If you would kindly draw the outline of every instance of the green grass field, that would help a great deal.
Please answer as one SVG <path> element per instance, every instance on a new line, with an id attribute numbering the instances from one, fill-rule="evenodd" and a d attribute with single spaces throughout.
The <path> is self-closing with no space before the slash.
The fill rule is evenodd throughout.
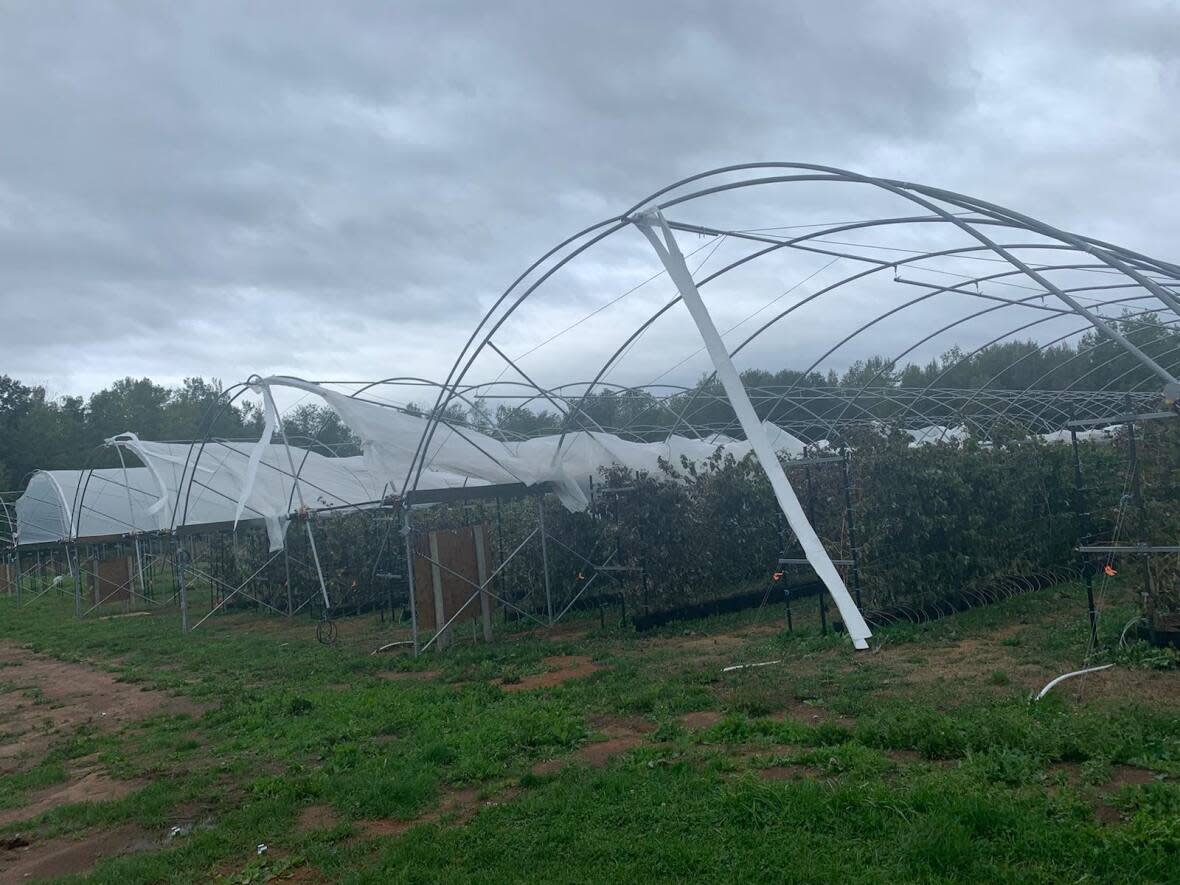
<path id="1" fill-rule="evenodd" d="M 440 655 L 368 654 L 372 618 L 342 621 L 337 648 L 315 643 L 313 622 L 243 614 L 220 617 L 182 637 L 174 614 L 76 622 L 69 602 L 47 598 L 20 610 L 0 599 L 0 733 L 15 749 L 0 758 L 0 880 L 44 855 L 37 873 L 58 872 L 97 882 L 348 882 L 881 881 L 1180 881 L 1180 676 L 1174 656 L 1137 649 L 1118 653 L 1116 669 L 1064 684 L 1039 705 L 1028 694 L 1084 659 L 1087 635 L 1081 588 L 1064 585 L 929 624 L 881 629 L 869 652 L 853 653 L 842 636 L 821 636 L 802 611 L 792 634 L 769 609 L 670 627 L 649 635 L 599 627 L 597 619 L 563 625 L 555 637 L 522 633 L 489 645 L 464 643 Z M 144 716 L 73 715 L 69 673 L 114 673 L 112 691 L 146 704 Z M 1102 614 L 1101 637 L 1112 644 L 1135 610 L 1115 593 Z M 83 769 L 111 795 L 89 803 L 67 789 Z M 28 660 L 74 662 L 47 684 L 34 684 Z M 722 673 L 723 666 L 772 660 L 780 664 Z M 46 804 L 56 791 L 76 801 Z"/>

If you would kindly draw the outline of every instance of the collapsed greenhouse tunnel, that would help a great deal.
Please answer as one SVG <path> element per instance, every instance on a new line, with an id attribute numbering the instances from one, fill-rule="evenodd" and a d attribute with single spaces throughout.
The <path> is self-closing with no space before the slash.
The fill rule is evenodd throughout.
<path id="1" fill-rule="evenodd" d="M 755 571 L 765 584 L 765 577 L 769 571 L 773 571 L 774 556 L 778 555 L 779 551 L 775 549 L 770 549 L 762 556 L 758 556 L 755 550 L 753 557 L 749 548 L 743 549 L 739 543 L 736 548 L 740 558 L 745 557 L 748 561 L 756 564 Z M 1068 452 L 1064 450 L 1057 450 L 1061 452 L 1061 457 L 1057 462 L 1058 471 L 1061 475 L 1060 479 L 1068 479 Z M 1113 418 L 1122 413 L 1123 408 L 1117 408 L 1122 400 L 1121 396 L 1108 401 L 1109 411 L 1108 418 Z M 1075 539 L 1073 535 L 1068 535 L 1068 537 L 1058 538 L 1058 547 L 1068 552 Z M 1030 535 L 1029 529 L 1036 526 L 1026 523 L 1020 525 L 1014 535 L 1018 537 Z M 561 511 L 551 507 L 550 522 L 551 526 L 559 523 Z M 580 571 L 590 571 L 585 569 L 579 569 L 576 560 L 571 565 L 569 572 L 573 575 Z M 540 569 L 539 564 L 532 564 L 531 568 L 526 570 L 532 572 L 534 578 Z M 562 597 L 567 599 L 576 594 L 576 588 L 572 588 Z M 675 575 L 676 569 L 661 568 L 656 570 Z M 445 523 L 446 519 L 435 520 L 435 524 Z M 909 451 L 911 443 L 906 441 L 905 446 Z M 636 603 L 632 603 L 632 610 L 636 608 Z M 771 541 L 771 548 L 774 548 L 775 542 Z M 773 532 L 768 532 L 769 536 L 773 537 Z M 918 453 L 913 451 L 917 458 Z M 533 586 L 540 582 L 535 581 Z M 676 588 L 680 591 L 684 588 Z"/>
<path id="2" fill-rule="evenodd" d="M 790 281 L 791 286 L 745 320 L 751 321 L 793 292 L 798 297 L 748 335 L 731 335 L 730 357 L 755 357 L 759 346 L 790 322 L 793 335 L 808 312 L 823 308 L 826 329 L 836 313 L 827 304 L 858 287 L 872 286 L 867 302 L 885 301 L 879 312 L 857 314 L 834 346 L 822 342 L 807 356 L 798 344 L 801 372 L 762 400 L 758 415 L 809 442 L 826 439 L 845 445 L 879 422 L 918 431 L 928 438 L 953 437 L 965 426 L 973 438 L 1004 440 L 1026 432 L 1064 437 L 1066 422 L 1080 419 L 1113 420 L 1126 413 L 1158 411 L 1160 389 L 1176 365 L 1176 267 L 1094 240 L 1068 234 L 1005 209 L 936 189 L 800 164 L 767 164 L 714 170 L 663 189 L 640 204 L 565 241 L 529 268 L 496 302 L 457 358 L 448 378 L 433 386 L 438 392 L 402 493 L 416 491 L 429 461 L 421 456 L 440 427 L 455 429 L 447 408 L 485 396 L 493 386 L 512 384 L 521 407 L 557 410 L 559 438 L 596 427 L 593 406 L 603 390 L 647 393 L 643 375 L 615 379 L 625 362 L 666 323 L 675 324 L 679 294 L 656 300 L 649 316 L 637 324 L 616 322 L 595 302 L 590 328 L 580 323 L 576 342 L 601 342 L 602 370 L 582 385 L 540 385 L 545 364 L 531 365 L 561 333 L 530 349 L 517 330 L 529 328 L 528 311 L 598 250 L 633 258 L 636 250 L 618 245 L 639 211 L 708 211 L 709 216 L 667 222 L 677 234 L 706 237 L 705 254 L 695 284 L 709 292 L 733 277 L 789 253 L 815 258 L 820 266 L 776 265 L 765 275 Z M 717 208 L 716 197 L 787 187 L 862 187 L 917 206 L 922 211 L 849 213 L 841 223 L 738 223 Z M 742 439 L 730 406 L 712 381 L 652 398 L 614 430 L 627 439 L 652 441 L 675 431 L 690 438 L 709 439 L 720 433 Z M 934 305 L 938 309 L 912 326 L 928 331 L 864 373 L 858 385 L 817 386 L 814 375 L 823 367 L 880 331 Z M 974 387 L 947 388 L 944 383 L 978 357 L 1035 333 L 1048 341 L 1019 353 Z M 920 386 L 907 387 L 894 376 L 903 361 L 928 354 L 938 341 L 969 345 L 920 379 Z M 1043 353 L 1076 341 L 1076 352 L 1013 390 L 1001 386 L 1015 371 L 1036 367 Z M 744 249 L 717 270 L 703 273 L 704 263 L 735 244 Z M 666 339 L 692 347 L 700 339 L 688 328 Z M 636 292 L 662 279 L 658 266 L 654 275 L 641 274 Z M 885 290 L 918 292 L 896 305 Z M 607 301 L 605 309 L 634 298 L 634 291 Z M 852 271 L 829 281 L 824 275 L 835 266 Z"/>
<path id="3" fill-rule="evenodd" d="M 893 283 L 914 287 L 921 293 L 853 325 L 837 343 L 819 352 L 797 377 L 806 379 L 852 341 L 879 333 L 883 325 L 920 305 L 927 313 L 953 299 L 970 302 L 967 310 L 940 317 L 941 324 L 882 363 L 840 413 L 845 415 L 870 388 L 881 386 L 890 370 L 940 336 L 959 335 L 983 317 L 989 321 L 980 342 L 926 384 L 929 391 L 958 364 L 1028 330 L 1051 331 L 1051 342 L 1017 359 L 1020 363 L 1049 346 L 1096 331 L 1101 336 L 1077 349 L 1097 352 L 1107 340 L 1115 343 L 1115 355 L 1100 366 L 1129 354 L 1133 368 L 1115 376 L 1133 394 L 1146 383 L 1175 385 L 1174 375 L 1127 334 L 1152 325 L 1171 331 L 1180 314 L 1173 289 L 1178 281 L 1177 267 L 1103 242 L 1070 234 L 1007 209 L 947 191 L 807 164 L 775 163 L 725 167 L 678 181 L 620 213 L 567 238 L 536 261 L 499 296 L 460 352 L 439 393 L 418 452 L 418 471 L 427 465 L 431 441 L 457 388 L 483 376 L 512 374 L 537 387 L 538 368 L 521 363 L 575 326 L 571 326 L 529 348 L 529 309 L 556 293 L 577 289 L 576 266 L 589 256 L 617 249 L 631 257 L 636 250 L 615 244 L 633 228 L 643 231 L 675 286 L 674 298 L 662 303 L 639 325 L 609 322 L 607 310 L 664 275 L 636 271 L 634 286 L 588 313 L 593 329 L 578 329 L 577 344 L 613 338 L 619 346 L 600 348 L 608 354 L 585 397 L 637 349 L 636 345 L 683 300 L 710 352 L 711 380 L 719 377 L 739 415 L 746 396 L 731 361 L 782 320 L 824 297 L 889 273 Z M 789 251 L 820 257 L 827 263 L 791 273 L 791 286 L 726 331 L 734 331 L 802 286 L 804 295 L 737 343 L 722 344 L 698 289 Z M 750 189 L 852 186 L 905 203 L 904 213 L 872 211 L 842 222 L 783 225 L 784 218 L 723 217 L 719 224 L 716 197 L 740 192 L 748 205 Z M 710 237 L 716 244 L 692 272 L 679 249 L 676 234 Z M 824 552 L 806 548 L 807 555 L 838 602 L 847 595 Z M 775 493 L 796 534 L 809 528 L 786 478 L 778 474 L 787 494 Z M 737 242 L 745 251 L 705 276 L 701 269 L 724 244 Z M 806 288 L 810 281 L 839 262 L 853 263 L 857 269 L 825 285 Z M 563 416 L 562 437 L 579 426 L 585 410 L 574 407 Z M 703 209 L 710 223 L 679 219 L 680 212 Z M 1021 322 L 998 329 L 990 321 L 1016 312 Z M 993 273 L 978 273 L 977 260 L 999 265 Z M 919 249 L 908 235 L 935 235 Z M 894 237 L 893 242 L 865 241 L 864 233 Z M 922 274 L 954 277 L 954 283 L 921 279 Z M 995 292 L 1000 285 L 1021 290 L 1017 296 Z M 1001 414 L 1019 425 L 1019 417 L 1006 408 Z M 748 434 L 755 429 L 748 417 L 741 422 Z M 1118 317 L 1103 313 L 1112 307 L 1123 310 Z M 701 339 L 690 332 L 681 338 L 694 343 Z M 678 217 L 668 222 L 663 213 L 674 210 Z M 833 322 L 818 324 L 828 336 Z M 777 471 L 764 464 L 773 484 Z M 1070 389 L 1092 371 L 1066 384 Z M 625 338 L 616 330 L 634 328 Z"/>
<path id="4" fill-rule="evenodd" d="M 745 575 L 752 581 L 766 583 L 766 573 L 773 570 L 774 557 L 780 552 L 774 548 L 774 526 L 766 522 L 769 514 L 762 512 L 762 526 L 766 531 L 762 532 L 762 544 L 761 553 L 757 545 L 748 542 L 731 545 L 737 556 L 726 560 L 737 575 Z M 224 539 L 208 540 L 209 548 L 230 548 L 247 560 L 260 564 L 266 557 L 266 537 L 262 531 L 247 532 L 237 538 L 235 544 L 225 544 Z M 536 556 L 531 559 L 516 563 L 521 567 L 517 573 L 517 579 L 529 585 L 533 592 L 533 597 L 537 598 L 539 563 L 536 562 Z M 578 531 L 576 526 L 570 529 L 562 524 L 563 511 L 557 507 L 549 506 L 551 532 L 561 538 L 567 531 Z M 912 449 L 909 441 L 905 441 L 906 454 L 912 456 L 916 463 L 924 463 L 932 457 L 932 451 Z M 562 565 L 558 562 L 552 563 L 556 578 L 559 572 L 568 577 L 577 573 L 577 559 Z M 676 563 L 651 563 L 649 571 L 658 571 L 674 578 L 678 575 Z M 838 489 L 821 490 L 826 480 L 819 477 L 820 468 L 816 468 L 819 489 L 818 496 L 822 499 L 839 498 Z M 669 595 L 673 600 L 678 592 L 683 591 L 685 585 L 675 582 L 669 594 L 668 588 L 655 588 L 657 596 L 661 591 L 667 605 Z M 249 445 L 234 444 L 234 458 L 243 461 L 248 457 Z M 225 498 L 224 523 L 224 531 L 228 532 L 231 525 L 228 521 L 232 510 L 231 501 Z M 865 576 L 871 586 L 873 575 L 873 557 L 869 556 L 865 565 Z M 305 587 L 314 582 L 314 577 L 305 569 L 299 582 Z M 1035 529 L 1035 524 L 1025 524 L 1016 532 L 1016 536 L 1029 535 L 1031 529 Z M 322 523 L 317 526 L 317 530 L 322 530 L 325 536 L 331 536 L 334 530 L 332 526 Z M 884 562 L 877 565 L 878 569 L 893 565 L 898 558 L 905 560 L 903 555 L 893 556 L 893 562 Z M 365 557 L 361 557 L 354 562 L 354 567 L 366 572 L 370 570 L 363 568 Z M 637 597 L 631 604 L 631 612 L 640 611 L 642 603 Z M 831 526 L 824 532 L 829 536 L 838 535 L 839 526 Z M 551 556 L 558 561 L 564 554 L 558 549 L 551 549 Z M 276 603 L 275 608 L 283 610 L 282 598 L 271 598 L 271 602 Z M 1058 474 L 1064 472 L 1064 461 L 1058 461 Z M 466 510 L 469 517 L 473 506 L 468 504 L 466 508 L 460 507 L 460 512 Z M 274 583 L 276 587 L 282 583 L 281 571 Z M 510 513 L 510 518 L 520 519 L 520 513 Z M 144 471 L 144 467 L 132 467 L 129 471 Z M 445 522 L 445 518 L 439 517 L 434 524 L 441 524 Z M 649 519 L 638 520 L 638 524 L 648 525 Z M 369 552 L 374 549 L 373 543 L 364 546 Z M 288 489 L 286 493 L 289 500 L 293 495 L 293 490 Z M 376 517 L 375 512 L 372 517 L 362 517 L 370 522 Z M 561 598 L 570 598 L 572 588 Z M 250 569 L 244 569 L 242 573 L 249 573 L 254 570 L 252 565 Z M 1056 447 L 1058 452 L 1066 453 L 1063 447 Z M 388 571 L 396 571 L 396 566 L 390 565 Z M 334 594 L 345 588 L 338 587 L 334 589 Z M 142 477 L 142 473 L 133 473 L 133 477 Z M 825 517 L 822 513 L 819 522 L 824 523 Z M 272 577 L 277 568 L 270 568 Z M 632 523 L 631 528 L 633 532 L 636 523 Z M 113 500 L 120 500 L 119 496 L 114 496 Z M 742 568 L 742 562 L 746 563 L 744 571 Z M 857 464 L 858 460 L 854 458 L 853 465 Z M 751 563 L 755 567 L 750 571 Z M 353 503 L 360 505 L 359 500 Z M 298 456 L 302 461 L 302 453 Z M 141 485 L 139 491 L 144 491 Z M 1067 545 L 1071 538 L 1067 538 Z M 858 498 L 864 497 L 858 494 Z M 840 509 L 836 506 L 835 511 Z"/>

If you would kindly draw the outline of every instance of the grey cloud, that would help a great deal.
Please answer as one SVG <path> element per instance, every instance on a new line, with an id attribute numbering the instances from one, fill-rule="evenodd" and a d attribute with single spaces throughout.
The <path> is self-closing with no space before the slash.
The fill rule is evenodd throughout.
<path id="1" fill-rule="evenodd" d="M 781 4 L 294 3 L 169 5 L 78 3 L 12 5 L 0 13 L 0 303 L 4 370 L 66 390 L 88 390 L 126 373 L 236 377 L 280 367 L 309 376 L 441 375 L 485 304 L 538 254 L 569 232 L 623 208 L 672 179 L 716 164 L 761 158 L 815 161 L 947 186 L 1157 253 L 1170 248 L 1168 190 L 1179 172 L 1169 85 L 1175 85 L 1175 9 L 1146 3 L 1121 8 L 1113 26 L 1106 4 L 1069 4 L 1051 12 L 924 3 Z M 625 285 L 608 261 L 549 295 L 571 321 Z M 789 211 L 821 219 L 844 209 L 831 194 L 806 198 Z M 559 372 L 569 353 L 537 354 L 537 365 Z M 622 261 L 646 257 L 639 242 L 607 254 Z M 642 356 L 655 369 L 682 356 L 657 352 Z"/>

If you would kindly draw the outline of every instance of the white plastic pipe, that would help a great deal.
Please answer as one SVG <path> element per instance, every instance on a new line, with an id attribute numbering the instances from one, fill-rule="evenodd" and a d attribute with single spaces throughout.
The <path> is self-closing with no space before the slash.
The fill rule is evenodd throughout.
<path id="1" fill-rule="evenodd" d="M 1038 701 L 1042 699 L 1058 684 L 1065 680 L 1078 676 L 1101 671 L 1111 668 L 1115 665 L 1111 663 L 1063 674 L 1053 679 L 1035 696 L 1034 701 Z"/>
<path id="2" fill-rule="evenodd" d="M 781 509 L 802 546 L 808 561 L 830 592 L 856 649 L 867 649 L 871 633 L 842 579 L 804 513 L 762 425 L 757 416 L 721 337 L 703 301 L 671 230 L 660 212 L 656 210 L 634 216 L 631 220 L 646 236 L 667 270 L 697 326 L 723 387 L 747 438 L 771 484 Z M 663 238 L 656 231 L 657 226 L 662 230 Z"/>
<path id="3" fill-rule="evenodd" d="M 774 660 L 772 661 L 761 662 L 746 664 L 741 664 L 724 667 L 721 672 L 724 673 L 740 670 L 753 668 L 757 668 L 774 665 L 782 663 L 782 660 Z"/>

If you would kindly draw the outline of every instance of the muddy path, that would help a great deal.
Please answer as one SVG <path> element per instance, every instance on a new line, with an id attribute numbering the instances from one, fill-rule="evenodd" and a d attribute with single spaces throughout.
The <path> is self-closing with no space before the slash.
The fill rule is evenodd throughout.
<path id="1" fill-rule="evenodd" d="M 0 643 L 0 777 L 35 768 L 53 749 L 84 727 L 112 734 L 158 714 L 180 714 L 199 718 L 207 708 L 182 698 L 119 681 L 114 674 L 88 664 L 62 661 L 7 643 Z M 0 809 L 0 825 L 11 834 L 0 839 L 0 881 L 18 881 L 86 872 L 99 858 L 154 848 L 156 840 L 131 827 L 91 831 L 79 837 L 40 838 L 33 825 L 21 826 L 46 812 L 74 803 L 110 801 L 123 798 L 144 784 L 113 778 L 92 756 L 70 761 L 64 781 L 22 795 L 20 804 Z"/>

